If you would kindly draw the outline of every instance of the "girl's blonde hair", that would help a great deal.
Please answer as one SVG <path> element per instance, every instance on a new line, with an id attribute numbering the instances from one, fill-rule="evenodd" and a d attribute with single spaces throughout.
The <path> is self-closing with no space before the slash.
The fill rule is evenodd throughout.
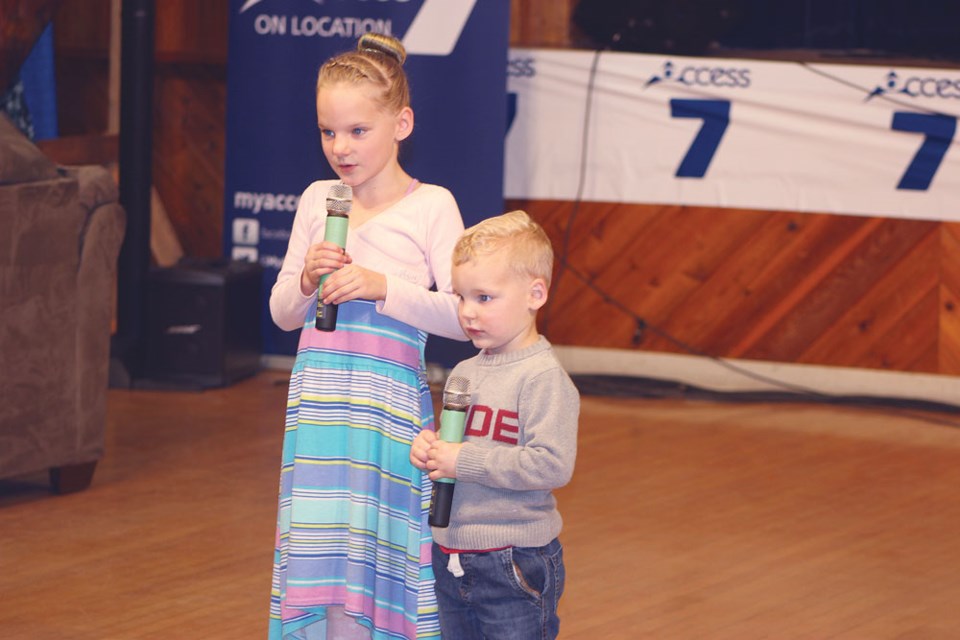
<path id="1" fill-rule="evenodd" d="M 543 279 L 549 289 L 552 276 L 554 256 L 551 242 L 542 227 L 525 212 L 521 210 L 516 210 L 501 215 L 486 219 L 466 230 L 455 246 L 453 254 L 453 265 L 457 266 L 465 263 L 476 257 L 487 255 L 507 248 L 508 265 L 517 275 Z"/>
<path id="2" fill-rule="evenodd" d="M 340 54 L 330 59 L 322 65 L 318 73 L 316 88 L 317 93 L 326 85 L 344 82 L 352 84 L 368 83 L 379 90 L 378 101 L 380 108 L 391 114 L 399 113 L 403 108 L 410 106 L 410 93 L 408 81 L 402 66 L 406 58 L 406 52 L 401 42 L 394 37 L 375 33 L 367 33 L 359 38 L 356 50 Z"/>

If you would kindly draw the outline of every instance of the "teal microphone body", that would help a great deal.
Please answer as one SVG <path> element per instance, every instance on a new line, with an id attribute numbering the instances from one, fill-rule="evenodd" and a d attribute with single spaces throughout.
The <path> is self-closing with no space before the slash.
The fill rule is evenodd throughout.
<path id="1" fill-rule="evenodd" d="M 325 224 L 324 240 L 332 242 L 343 248 L 345 248 L 349 223 L 349 215 L 352 205 L 352 188 L 345 184 L 339 183 L 331 186 L 326 199 L 327 214 Z M 322 286 L 330 274 L 326 274 L 320 277 L 317 300 L 315 329 L 325 331 L 334 331 L 336 328 L 338 305 L 324 303 L 322 297 Z"/>
<path id="2" fill-rule="evenodd" d="M 467 410 L 471 402 L 469 380 L 459 376 L 451 376 L 448 380 L 443 393 L 443 407 L 440 419 L 439 439 L 448 442 L 458 443 L 463 441 L 466 423 Z M 433 483 L 429 516 L 429 525 L 442 528 L 449 526 L 455 486 L 455 480 L 451 478 L 441 478 Z"/>

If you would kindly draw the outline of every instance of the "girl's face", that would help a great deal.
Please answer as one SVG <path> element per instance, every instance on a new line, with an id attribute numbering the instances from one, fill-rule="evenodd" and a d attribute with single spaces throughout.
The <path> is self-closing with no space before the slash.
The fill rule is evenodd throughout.
<path id="1" fill-rule="evenodd" d="M 399 167 L 397 162 L 398 144 L 411 133 L 413 121 L 412 112 L 408 106 L 396 114 L 388 114 L 380 108 L 373 88 L 368 86 L 339 83 L 322 87 L 317 96 L 317 115 L 324 154 L 330 165 L 344 183 L 356 189 L 365 185 L 376 185 L 378 178 L 391 175 L 384 169 Z"/>

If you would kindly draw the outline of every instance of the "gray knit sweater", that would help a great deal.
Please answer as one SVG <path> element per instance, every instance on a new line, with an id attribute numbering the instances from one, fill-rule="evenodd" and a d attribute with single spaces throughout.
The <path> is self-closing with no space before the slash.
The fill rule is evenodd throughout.
<path id="1" fill-rule="evenodd" d="M 435 541 L 445 547 L 461 550 L 482 550 L 510 546 L 536 547 L 546 545 L 560 533 L 562 522 L 552 490 L 565 485 L 571 478 L 575 464 L 580 399 L 576 387 L 558 362 L 548 341 L 541 336 L 535 345 L 520 351 L 490 356 L 484 352 L 457 365 L 450 374 L 465 377 L 470 381 L 471 405 L 468 411 L 464 441 L 457 460 L 457 476 L 449 528 L 432 528 Z"/>

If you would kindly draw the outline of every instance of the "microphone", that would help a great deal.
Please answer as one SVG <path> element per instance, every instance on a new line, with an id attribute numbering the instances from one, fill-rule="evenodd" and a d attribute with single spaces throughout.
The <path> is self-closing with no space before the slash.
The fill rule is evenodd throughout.
<path id="1" fill-rule="evenodd" d="M 333 242 L 341 248 L 345 247 L 349 222 L 349 215 L 352 205 L 352 189 L 349 185 L 338 183 L 331 186 L 328 192 L 326 200 L 327 217 L 326 218 L 324 240 Z M 334 331 L 336 327 L 338 306 L 334 304 L 324 304 L 322 297 L 322 286 L 330 274 L 324 274 L 319 280 L 315 328 L 322 331 Z"/>
<path id="2" fill-rule="evenodd" d="M 440 420 L 439 440 L 457 443 L 462 442 L 465 429 L 466 411 L 471 401 L 469 379 L 459 376 L 451 376 L 448 380 L 443 393 L 443 407 Z M 437 527 L 447 527 L 449 523 L 456 479 L 442 478 L 433 483 L 429 519 L 429 525 Z"/>

